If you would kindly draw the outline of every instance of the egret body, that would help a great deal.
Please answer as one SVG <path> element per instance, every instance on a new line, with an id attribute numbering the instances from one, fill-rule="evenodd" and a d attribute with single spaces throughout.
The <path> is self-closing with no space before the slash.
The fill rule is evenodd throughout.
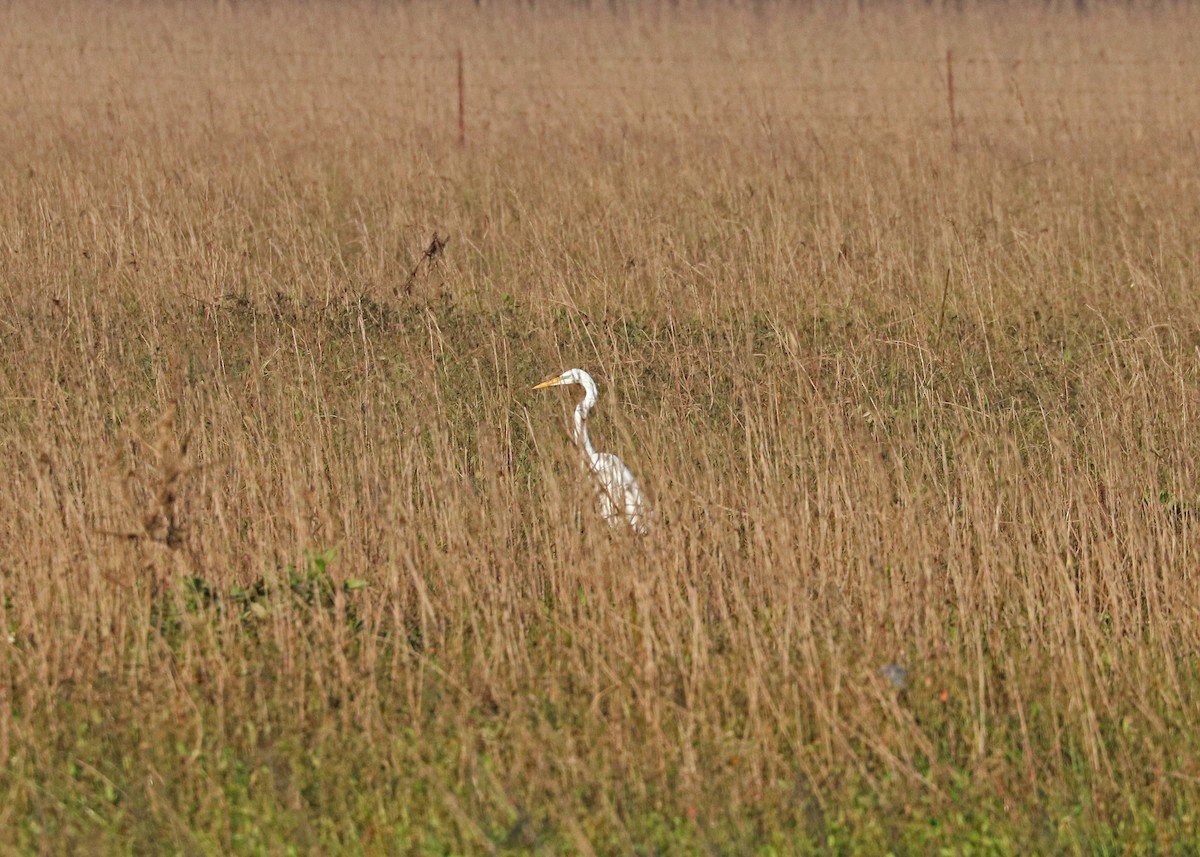
<path id="1" fill-rule="evenodd" d="M 602 516 L 612 524 L 622 518 L 635 533 L 643 536 L 649 529 L 649 508 L 643 493 L 633 474 L 616 455 L 606 452 L 597 452 L 592 445 L 587 428 L 588 415 L 598 400 L 598 388 L 591 376 L 582 369 L 570 369 L 558 376 L 536 385 L 534 389 L 576 384 L 584 388 L 584 398 L 575 408 L 573 418 L 573 440 L 583 453 L 585 466 L 595 482 Z"/>

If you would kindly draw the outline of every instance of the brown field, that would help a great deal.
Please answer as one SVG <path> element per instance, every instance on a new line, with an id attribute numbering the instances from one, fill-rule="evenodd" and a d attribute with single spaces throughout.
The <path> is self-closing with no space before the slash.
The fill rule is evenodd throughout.
<path id="1" fill-rule="evenodd" d="M 0 853 L 415 854 L 1191 853 L 1200 821 L 1200 493 L 1196 467 L 1200 410 L 1200 98 L 1196 8 L 975 8 L 651 4 L 93 3 L 19 2 L 0 7 L 0 632 Z M 658 508 L 655 532 L 640 541 L 600 521 L 565 431 L 572 395 L 531 385 L 576 364 L 602 383 L 592 437 L 631 465 Z M 464 56 L 465 145 L 459 144 L 456 50 Z M 433 233 L 450 237 L 441 255 L 422 258 Z M 947 96 L 947 50 L 952 51 L 955 125 Z"/>

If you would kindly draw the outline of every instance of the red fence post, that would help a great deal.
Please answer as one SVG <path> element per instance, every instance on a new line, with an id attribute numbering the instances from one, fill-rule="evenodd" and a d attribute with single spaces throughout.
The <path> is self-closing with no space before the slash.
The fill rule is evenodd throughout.
<path id="1" fill-rule="evenodd" d="M 954 93 L 953 58 L 952 49 L 947 49 L 946 56 L 946 61 L 948 96 L 950 119 L 951 137 L 952 149 L 958 151 L 957 120 Z"/>
<path id="2" fill-rule="evenodd" d="M 460 145 L 465 145 L 465 109 L 464 86 L 464 66 L 463 51 L 460 46 L 457 50 L 457 80 L 458 102 L 458 135 Z"/>

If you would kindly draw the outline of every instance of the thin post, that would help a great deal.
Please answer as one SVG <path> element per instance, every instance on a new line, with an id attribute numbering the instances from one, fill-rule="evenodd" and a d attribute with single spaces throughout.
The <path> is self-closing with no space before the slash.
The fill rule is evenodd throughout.
<path id="1" fill-rule="evenodd" d="M 954 92 L 953 57 L 952 49 L 947 49 L 946 56 L 946 62 L 948 97 L 950 120 L 952 149 L 958 151 L 957 120 Z"/>
<path id="2" fill-rule="evenodd" d="M 465 129 L 464 64 L 463 51 L 461 45 L 457 50 L 457 80 L 458 102 L 458 133 L 460 145 L 465 145 Z"/>

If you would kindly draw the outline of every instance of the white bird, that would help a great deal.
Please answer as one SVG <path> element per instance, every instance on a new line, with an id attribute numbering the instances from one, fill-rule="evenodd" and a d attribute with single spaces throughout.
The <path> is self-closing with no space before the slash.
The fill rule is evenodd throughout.
<path id="1" fill-rule="evenodd" d="M 575 407 L 573 425 L 573 440 L 584 454 L 584 465 L 595 479 L 602 516 L 612 524 L 622 515 L 632 530 L 641 536 L 649 531 L 649 507 L 640 486 L 631 472 L 615 454 L 595 451 L 588 435 L 587 419 L 598 398 L 598 388 L 591 376 L 581 369 L 573 368 L 556 377 L 537 384 L 533 389 L 575 384 L 582 386 L 585 394 L 583 400 Z"/>

